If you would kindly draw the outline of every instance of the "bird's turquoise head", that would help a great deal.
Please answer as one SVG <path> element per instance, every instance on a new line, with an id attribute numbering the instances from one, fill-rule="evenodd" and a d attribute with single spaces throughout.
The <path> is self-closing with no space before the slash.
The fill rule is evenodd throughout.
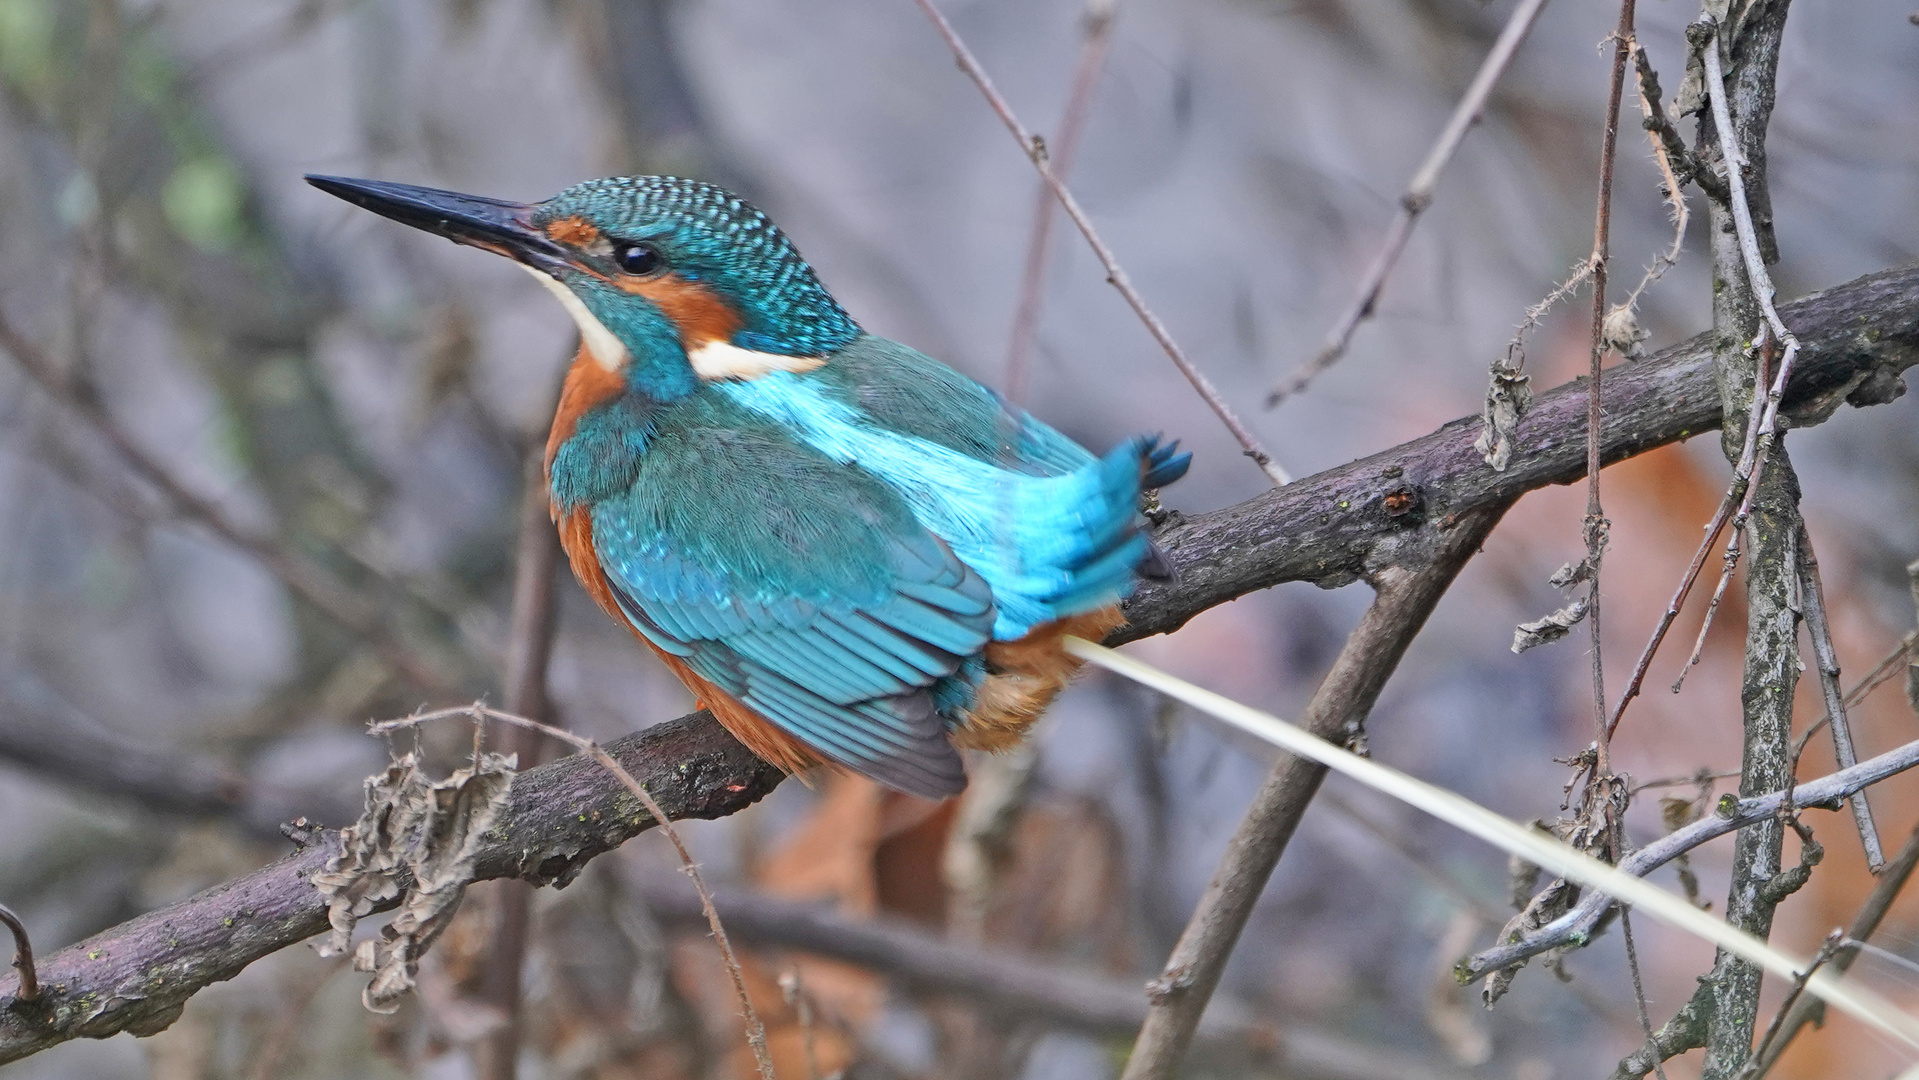
<path id="1" fill-rule="evenodd" d="M 829 294 L 791 242 L 765 215 L 726 190 L 707 183 L 662 176 L 617 177 L 583 182 L 541 203 L 522 204 L 386 182 L 309 175 L 311 184 L 365 208 L 448 239 L 505 255 L 531 270 L 559 299 L 580 326 L 585 351 L 605 371 L 655 400 L 672 400 L 694 392 L 703 381 L 757 377 L 771 371 L 809 369 L 856 338 L 861 330 Z"/>

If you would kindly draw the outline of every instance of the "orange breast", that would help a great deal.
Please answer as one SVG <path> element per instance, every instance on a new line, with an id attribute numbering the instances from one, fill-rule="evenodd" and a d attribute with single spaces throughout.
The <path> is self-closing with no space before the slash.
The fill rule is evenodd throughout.
<path id="1" fill-rule="evenodd" d="M 595 360 L 583 342 L 566 375 L 544 453 L 545 470 L 550 481 L 552 465 L 558 450 L 576 431 L 581 417 L 594 408 L 620 395 L 624 388 L 624 374 L 617 371 L 610 371 Z M 559 512 L 554 508 L 556 521 Z"/>

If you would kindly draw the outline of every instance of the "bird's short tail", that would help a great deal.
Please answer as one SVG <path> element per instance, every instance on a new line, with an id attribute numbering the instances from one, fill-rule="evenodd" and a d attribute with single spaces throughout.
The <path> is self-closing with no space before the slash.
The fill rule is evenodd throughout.
<path id="1" fill-rule="evenodd" d="M 1192 454 L 1179 452 L 1179 440 L 1163 442 L 1163 433 L 1136 437 L 1141 471 L 1141 487 L 1148 490 L 1162 488 L 1182 478 L 1190 467 Z"/>

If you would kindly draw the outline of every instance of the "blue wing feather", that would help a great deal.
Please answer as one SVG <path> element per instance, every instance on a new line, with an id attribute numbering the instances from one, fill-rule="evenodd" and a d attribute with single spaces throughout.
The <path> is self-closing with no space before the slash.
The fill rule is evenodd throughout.
<path id="1" fill-rule="evenodd" d="M 771 722 L 843 765 L 902 789 L 937 798 L 963 788 L 965 774 L 928 689 L 989 642 L 996 610 L 986 581 L 902 509 L 884 504 L 895 497 L 875 481 L 854 482 L 853 469 L 828 462 L 841 484 L 714 481 L 711 456 L 699 455 L 701 491 L 678 491 L 679 501 L 667 503 L 640 489 L 593 507 L 595 552 L 623 613 L 641 634 Z M 781 553 L 772 546 L 795 538 L 766 536 L 757 550 L 727 530 L 749 530 L 767 520 L 813 530 L 812 551 Z M 791 441 L 758 445 L 756 468 L 785 474 L 817 453 Z M 655 504 L 671 509 L 697 502 L 705 518 L 661 522 Z M 650 461 L 644 474 L 659 483 L 675 462 L 671 456 Z"/>

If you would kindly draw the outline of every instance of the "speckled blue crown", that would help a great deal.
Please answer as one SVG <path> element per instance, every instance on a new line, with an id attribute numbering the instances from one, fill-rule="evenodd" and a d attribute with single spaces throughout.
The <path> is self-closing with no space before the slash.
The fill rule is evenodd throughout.
<path id="1" fill-rule="evenodd" d="M 829 294 L 791 241 L 766 215 L 728 190 L 709 183 L 667 176 L 597 178 L 569 188 L 542 204 L 535 221 L 540 224 L 577 215 L 591 222 L 613 241 L 645 241 L 658 247 L 672 273 L 709 286 L 739 309 L 746 323 L 732 343 L 744 348 L 795 355 L 821 355 L 841 349 L 860 335 L 860 328 Z"/>

